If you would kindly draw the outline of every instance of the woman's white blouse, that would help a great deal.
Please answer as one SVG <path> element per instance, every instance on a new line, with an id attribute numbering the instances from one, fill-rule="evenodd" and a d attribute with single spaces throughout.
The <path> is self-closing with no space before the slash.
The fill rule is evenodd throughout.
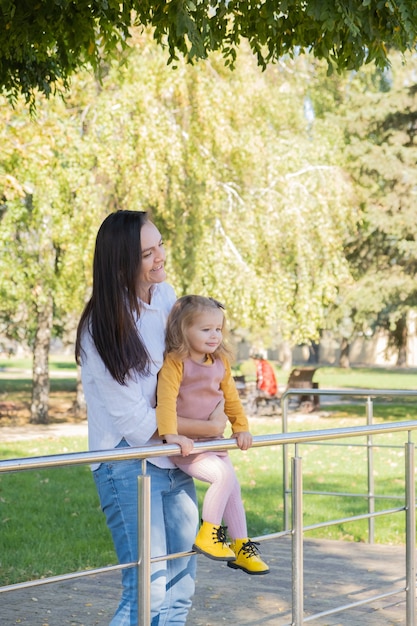
<path id="1" fill-rule="evenodd" d="M 124 386 L 114 379 L 106 368 L 94 345 L 90 332 L 84 330 L 81 341 L 81 376 L 87 407 L 89 450 L 111 450 L 124 438 L 130 446 L 139 446 L 160 444 L 161 440 L 156 437 L 152 438 L 156 430 L 156 419 L 155 414 L 157 375 L 162 365 L 165 342 L 165 328 L 168 315 L 176 299 L 175 293 L 172 287 L 165 282 L 152 286 L 151 297 L 151 305 L 141 302 L 141 313 L 137 323 L 138 330 L 152 360 L 150 376 L 145 377 L 135 376 L 134 380 L 129 378 Z M 168 457 L 156 457 L 151 462 L 160 467 L 175 467 Z M 96 469 L 100 464 L 94 464 L 91 469 Z"/>

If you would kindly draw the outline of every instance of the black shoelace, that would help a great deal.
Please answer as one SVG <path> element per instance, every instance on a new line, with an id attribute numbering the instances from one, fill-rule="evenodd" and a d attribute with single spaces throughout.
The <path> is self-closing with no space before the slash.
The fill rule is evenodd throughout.
<path id="1" fill-rule="evenodd" d="M 227 527 L 225 526 L 220 526 L 212 530 L 214 531 L 213 532 L 214 540 L 217 544 L 218 543 L 226 544 L 226 533 Z"/>
<path id="2" fill-rule="evenodd" d="M 254 542 L 250 540 L 245 543 L 244 543 L 239 551 L 239 553 L 242 551 L 249 558 L 258 556 L 259 549 L 255 546 L 259 546 L 259 542 Z"/>

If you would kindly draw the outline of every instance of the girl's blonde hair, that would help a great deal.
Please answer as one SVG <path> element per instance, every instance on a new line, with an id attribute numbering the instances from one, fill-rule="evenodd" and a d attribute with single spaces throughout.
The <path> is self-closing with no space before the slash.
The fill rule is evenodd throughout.
<path id="1" fill-rule="evenodd" d="M 213 298 L 196 295 L 188 295 L 180 298 L 176 301 L 168 317 L 166 331 L 166 354 L 170 352 L 175 353 L 178 358 L 183 359 L 187 358 L 190 354 L 190 348 L 187 337 L 187 331 L 193 324 L 197 316 L 203 312 L 209 310 L 216 310 L 220 309 L 224 312 L 224 306 L 219 302 Z M 223 337 L 222 341 L 213 354 L 214 357 L 223 357 L 230 361 L 233 359 L 233 353 L 227 342 L 227 337 L 228 333 L 226 325 L 226 319 L 223 314 L 223 322 L 222 329 Z"/>

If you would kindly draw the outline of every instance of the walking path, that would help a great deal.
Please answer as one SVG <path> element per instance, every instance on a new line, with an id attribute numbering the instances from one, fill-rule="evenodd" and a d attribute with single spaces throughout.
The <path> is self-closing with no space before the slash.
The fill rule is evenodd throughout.
<path id="1" fill-rule="evenodd" d="M 251 576 L 199 555 L 196 593 L 186 626 L 219 626 L 225 624 L 236 626 L 282 626 L 291 624 L 291 540 L 285 538 L 277 541 L 264 541 L 261 545 L 262 555 L 271 567 L 270 574 L 263 576 Z M 324 611 L 404 587 L 404 548 L 322 540 L 305 540 L 304 574 L 305 578 L 304 601 L 305 616 Z M 106 574 L 86 577 L 71 581 L 0 594 L 0 623 L 5 626 L 107 626 L 117 605 L 120 592 L 120 572 L 111 572 Z M 406 625 L 405 592 L 397 595 L 314 621 L 319 626 L 383 626 Z"/>
<path id="2" fill-rule="evenodd" d="M 87 436 L 87 422 L 71 423 L 64 422 L 60 423 L 40 424 L 29 424 L 21 426 L 0 426 L 0 441 L 4 442 L 9 441 L 25 441 L 37 438 L 43 438 L 67 436 L 69 437 L 82 436 Z"/>

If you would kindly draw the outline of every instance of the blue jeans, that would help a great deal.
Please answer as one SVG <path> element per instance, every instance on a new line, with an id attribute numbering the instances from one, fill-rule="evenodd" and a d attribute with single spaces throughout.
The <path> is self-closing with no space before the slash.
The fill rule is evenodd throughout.
<path id="1" fill-rule="evenodd" d="M 198 520 L 198 513 L 194 483 L 192 479 L 179 469 L 161 469 L 147 462 L 147 472 L 151 477 L 151 557 L 191 550 L 197 530 Z M 142 462 L 134 460 L 104 463 L 93 473 L 102 508 L 112 535 L 119 563 L 127 563 L 137 561 L 138 556 L 137 535 L 137 477 L 142 474 Z M 195 586 L 196 556 L 189 556 L 151 564 L 151 614 L 152 626 L 185 625 Z M 123 593 L 119 606 L 109 626 L 138 626 L 137 583 L 137 567 L 122 570 Z"/>

